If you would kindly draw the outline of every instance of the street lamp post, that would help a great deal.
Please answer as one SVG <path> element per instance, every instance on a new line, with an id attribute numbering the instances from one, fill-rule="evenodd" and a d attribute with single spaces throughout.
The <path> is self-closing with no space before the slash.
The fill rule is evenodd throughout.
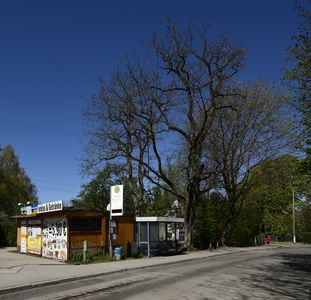
<path id="1" fill-rule="evenodd" d="M 292 191 L 292 211 L 293 217 L 292 215 L 293 223 L 293 242 L 295 245 L 296 241 L 295 226 L 295 192 L 293 188 Z"/>

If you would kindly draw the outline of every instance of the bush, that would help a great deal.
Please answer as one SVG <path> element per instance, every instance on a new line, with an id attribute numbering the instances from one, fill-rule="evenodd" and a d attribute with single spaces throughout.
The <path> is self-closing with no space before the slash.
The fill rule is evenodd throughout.
<path id="1" fill-rule="evenodd" d="M 311 232 L 309 231 L 310 232 L 306 232 L 302 233 L 302 241 L 306 244 L 311 244 Z"/>
<path id="2" fill-rule="evenodd" d="M 11 247 L 16 246 L 17 236 L 17 223 L 16 221 L 8 220 L 3 220 L 5 221 L 0 221 L 0 247 Z"/>
<path id="3" fill-rule="evenodd" d="M 220 241 L 222 232 L 221 228 L 223 227 L 222 220 L 220 216 L 223 213 L 219 213 L 218 203 L 215 199 L 211 199 L 214 201 L 203 201 L 198 205 L 197 210 L 197 216 L 195 226 L 195 231 L 193 244 L 194 248 L 199 249 L 208 249 L 210 246 L 215 247 L 218 241 Z"/>
<path id="4" fill-rule="evenodd" d="M 67 262 L 67 263 L 76 265 L 85 264 L 100 263 L 104 262 L 108 262 L 113 261 L 113 258 L 108 254 L 93 255 L 89 253 L 86 254 L 86 259 L 87 260 L 83 261 L 83 254 L 82 254 L 76 253 L 78 254 L 71 255 Z"/>

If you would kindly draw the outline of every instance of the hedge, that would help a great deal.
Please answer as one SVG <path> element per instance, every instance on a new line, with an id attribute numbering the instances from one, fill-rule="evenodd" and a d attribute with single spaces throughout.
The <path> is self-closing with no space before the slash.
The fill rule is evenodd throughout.
<path id="1" fill-rule="evenodd" d="M 2 220 L 4 221 L 0 221 L 0 247 L 9 247 L 16 246 L 17 236 L 17 223 L 16 221 L 8 220 Z"/>
<path id="2" fill-rule="evenodd" d="M 302 235 L 302 241 L 306 244 L 311 244 L 311 233 L 310 231 L 308 232 L 303 232 Z"/>

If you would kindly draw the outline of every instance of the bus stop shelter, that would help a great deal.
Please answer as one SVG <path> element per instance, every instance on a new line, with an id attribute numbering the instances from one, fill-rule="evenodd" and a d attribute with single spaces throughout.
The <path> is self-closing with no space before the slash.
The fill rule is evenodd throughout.
<path id="1" fill-rule="evenodd" d="M 183 244 L 184 237 L 183 232 L 184 234 L 183 228 L 184 220 L 183 218 L 167 217 L 136 217 L 135 232 L 135 238 L 139 251 L 143 253 L 148 257 L 155 255 L 166 255 L 173 252 L 177 252 L 180 245 Z"/>

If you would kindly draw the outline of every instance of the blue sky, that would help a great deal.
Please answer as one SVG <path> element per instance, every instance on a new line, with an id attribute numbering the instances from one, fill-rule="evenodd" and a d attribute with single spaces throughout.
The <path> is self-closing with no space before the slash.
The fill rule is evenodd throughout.
<path id="1" fill-rule="evenodd" d="M 85 1 L 56 0 L 52 1 L 34 0 L 20 1 L 0 1 L 0 146 L 10 144 L 14 147 L 22 166 L 38 189 L 39 201 L 43 203 L 61 199 L 67 201 L 76 196 L 82 183 L 87 180 L 80 175 L 80 160 L 82 153 L 83 132 L 85 127 L 82 111 L 86 101 L 91 95 L 98 92 L 98 77 L 108 78 L 119 59 L 126 54 L 142 51 L 143 43 L 149 40 L 152 33 L 163 31 L 165 17 L 169 16 L 181 24 L 191 17 L 196 17 L 199 22 L 210 22 L 213 26 L 213 32 L 219 33 L 224 32 L 230 33 L 233 41 L 245 47 L 248 52 L 247 66 L 241 77 L 248 81 L 260 78 L 266 81 L 279 81 L 285 62 L 286 48 L 291 42 L 291 36 L 297 32 L 297 25 L 299 18 L 294 8 L 294 1 L 288 0 L 244 0 L 228 1 L 222 0 L 162 1 L 97 1 L 93 0 Z"/>

